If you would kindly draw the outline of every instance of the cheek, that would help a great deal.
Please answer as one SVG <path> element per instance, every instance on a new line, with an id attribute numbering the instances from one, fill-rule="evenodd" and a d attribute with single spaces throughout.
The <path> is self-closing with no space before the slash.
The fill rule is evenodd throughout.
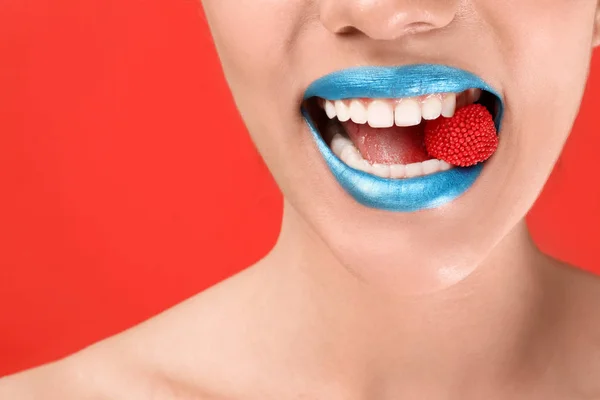
<path id="1" fill-rule="evenodd" d="M 496 21 L 505 28 L 499 28 L 502 39 L 500 46 L 505 59 L 506 74 L 504 87 L 507 105 L 505 145 L 512 156 L 509 164 L 524 182 L 529 184 L 532 191 L 542 186 L 560 153 L 577 114 L 583 93 L 590 63 L 595 1 L 586 0 L 568 1 L 546 1 L 546 7 L 532 1 L 521 4 L 519 15 L 511 14 L 503 15 L 504 23 Z"/>
<path id="2" fill-rule="evenodd" d="M 299 16 L 303 2 L 294 0 L 205 0 L 204 5 L 205 11 L 226 78 L 230 87 L 237 107 L 257 147 L 265 158 L 270 167 L 278 168 L 280 163 L 277 155 L 282 153 L 284 149 L 297 148 L 297 143 L 289 143 L 291 136 L 298 137 L 297 132 L 292 132 L 300 123 L 299 103 L 295 104 L 294 79 L 291 66 L 290 45 L 297 29 L 296 24 L 303 20 Z M 298 124 L 293 123 L 298 118 Z"/>
<path id="3" fill-rule="evenodd" d="M 250 15 L 248 20 L 240 19 L 238 15 L 223 11 L 224 6 L 219 6 L 217 10 L 213 10 L 210 15 L 207 9 L 207 15 L 217 51 L 221 60 L 225 74 L 230 85 L 235 85 L 239 82 L 247 81 L 251 77 L 260 78 L 256 76 L 259 71 L 259 66 L 265 62 L 267 41 L 263 38 L 261 40 L 261 34 L 259 30 L 255 28 Z"/>
<path id="4" fill-rule="evenodd" d="M 278 74 L 287 61 L 287 45 L 290 41 L 295 30 L 295 21 L 302 20 L 297 16 L 301 11 L 296 0 L 283 1 L 275 0 L 205 0 L 204 7 L 214 40 L 228 80 L 231 85 L 239 86 L 243 85 L 256 89 L 278 81 Z"/>

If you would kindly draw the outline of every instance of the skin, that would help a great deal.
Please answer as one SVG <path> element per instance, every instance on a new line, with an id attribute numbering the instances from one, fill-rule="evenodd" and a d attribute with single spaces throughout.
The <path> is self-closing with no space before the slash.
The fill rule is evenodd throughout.
<path id="1" fill-rule="evenodd" d="M 203 4 L 234 99 L 257 146 L 285 196 L 281 235 L 273 251 L 257 264 L 230 279 L 139 326 L 56 363 L 0 380 L 1 399 L 284 399 L 594 399 L 600 397 L 600 318 L 600 285 L 597 279 L 539 253 L 530 238 L 523 218 L 539 194 L 558 157 L 578 111 L 594 46 L 599 42 L 600 15 L 597 0 L 312 0 L 203 0 Z M 312 81 L 330 72 L 356 65 L 395 65 L 417 63 L 444 63 L 469 70 L 484 78 L 504 96 L 506 107 L 499 149 L 473 187 L 464 196 L 441 208 L 410 214 L 379 211 L 360 206 L 338 187 L 322 160 L 298 111 L 304 90 Z"/>

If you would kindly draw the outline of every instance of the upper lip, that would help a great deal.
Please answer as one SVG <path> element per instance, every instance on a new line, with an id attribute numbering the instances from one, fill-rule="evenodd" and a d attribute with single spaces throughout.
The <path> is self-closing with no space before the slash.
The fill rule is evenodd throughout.
<path id="1" fill-rule="evenodd" d="M 497 99 L 500 107 L 495 117 L 497 127 L 499 131 L 504 107 L 503 99 L 498 91 L 480 77 L 470 72 L 450 66 L 438 64 L 414 64 L 402 66 L 371 66 L 355 67 L 333 72 L 318 79 L 308 86 L 304 95 L 305 100 L 314 97 L 319 97 L 331 100 L 337 100 L 355 98 L 394 98 L 415 97 L 429 94 L 453 92 L 457 93 L 468 89 L 477 88 L 484 90 L 494 95 Z"/>

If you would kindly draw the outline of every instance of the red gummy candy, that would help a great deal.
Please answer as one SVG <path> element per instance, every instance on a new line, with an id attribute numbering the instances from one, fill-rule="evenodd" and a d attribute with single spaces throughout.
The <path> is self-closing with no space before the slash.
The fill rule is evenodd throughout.
<path id="1" fill-rule="evenodd" d="M 457 110 L 454 116 L 450 118 L 441 117 L 435 120 L 428 121 L 425 126 L 425 147 L 430 156 L 443 160 L 453 165 L 463 167 L 471 166 L 486 160 L 495 152 L 498 146 L 498 137 L 492 116 L 486 108 L 479 104 L 473 104 Z"/>

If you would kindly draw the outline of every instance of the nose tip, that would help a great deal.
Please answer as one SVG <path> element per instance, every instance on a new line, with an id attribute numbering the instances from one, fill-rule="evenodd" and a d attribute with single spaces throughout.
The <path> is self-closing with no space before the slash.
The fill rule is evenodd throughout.
<path id="1" fill-rule="evenodd" d="M 456 16 L 459 0 L 321 0 L 320 17 L 324 26 L 333 33 L 343 33 L 354 30 L 359 31 L 372 39 L 381 40 L 394 40 L 408 34 L 420 33 L 442 28 L 450 24 Z"/>

